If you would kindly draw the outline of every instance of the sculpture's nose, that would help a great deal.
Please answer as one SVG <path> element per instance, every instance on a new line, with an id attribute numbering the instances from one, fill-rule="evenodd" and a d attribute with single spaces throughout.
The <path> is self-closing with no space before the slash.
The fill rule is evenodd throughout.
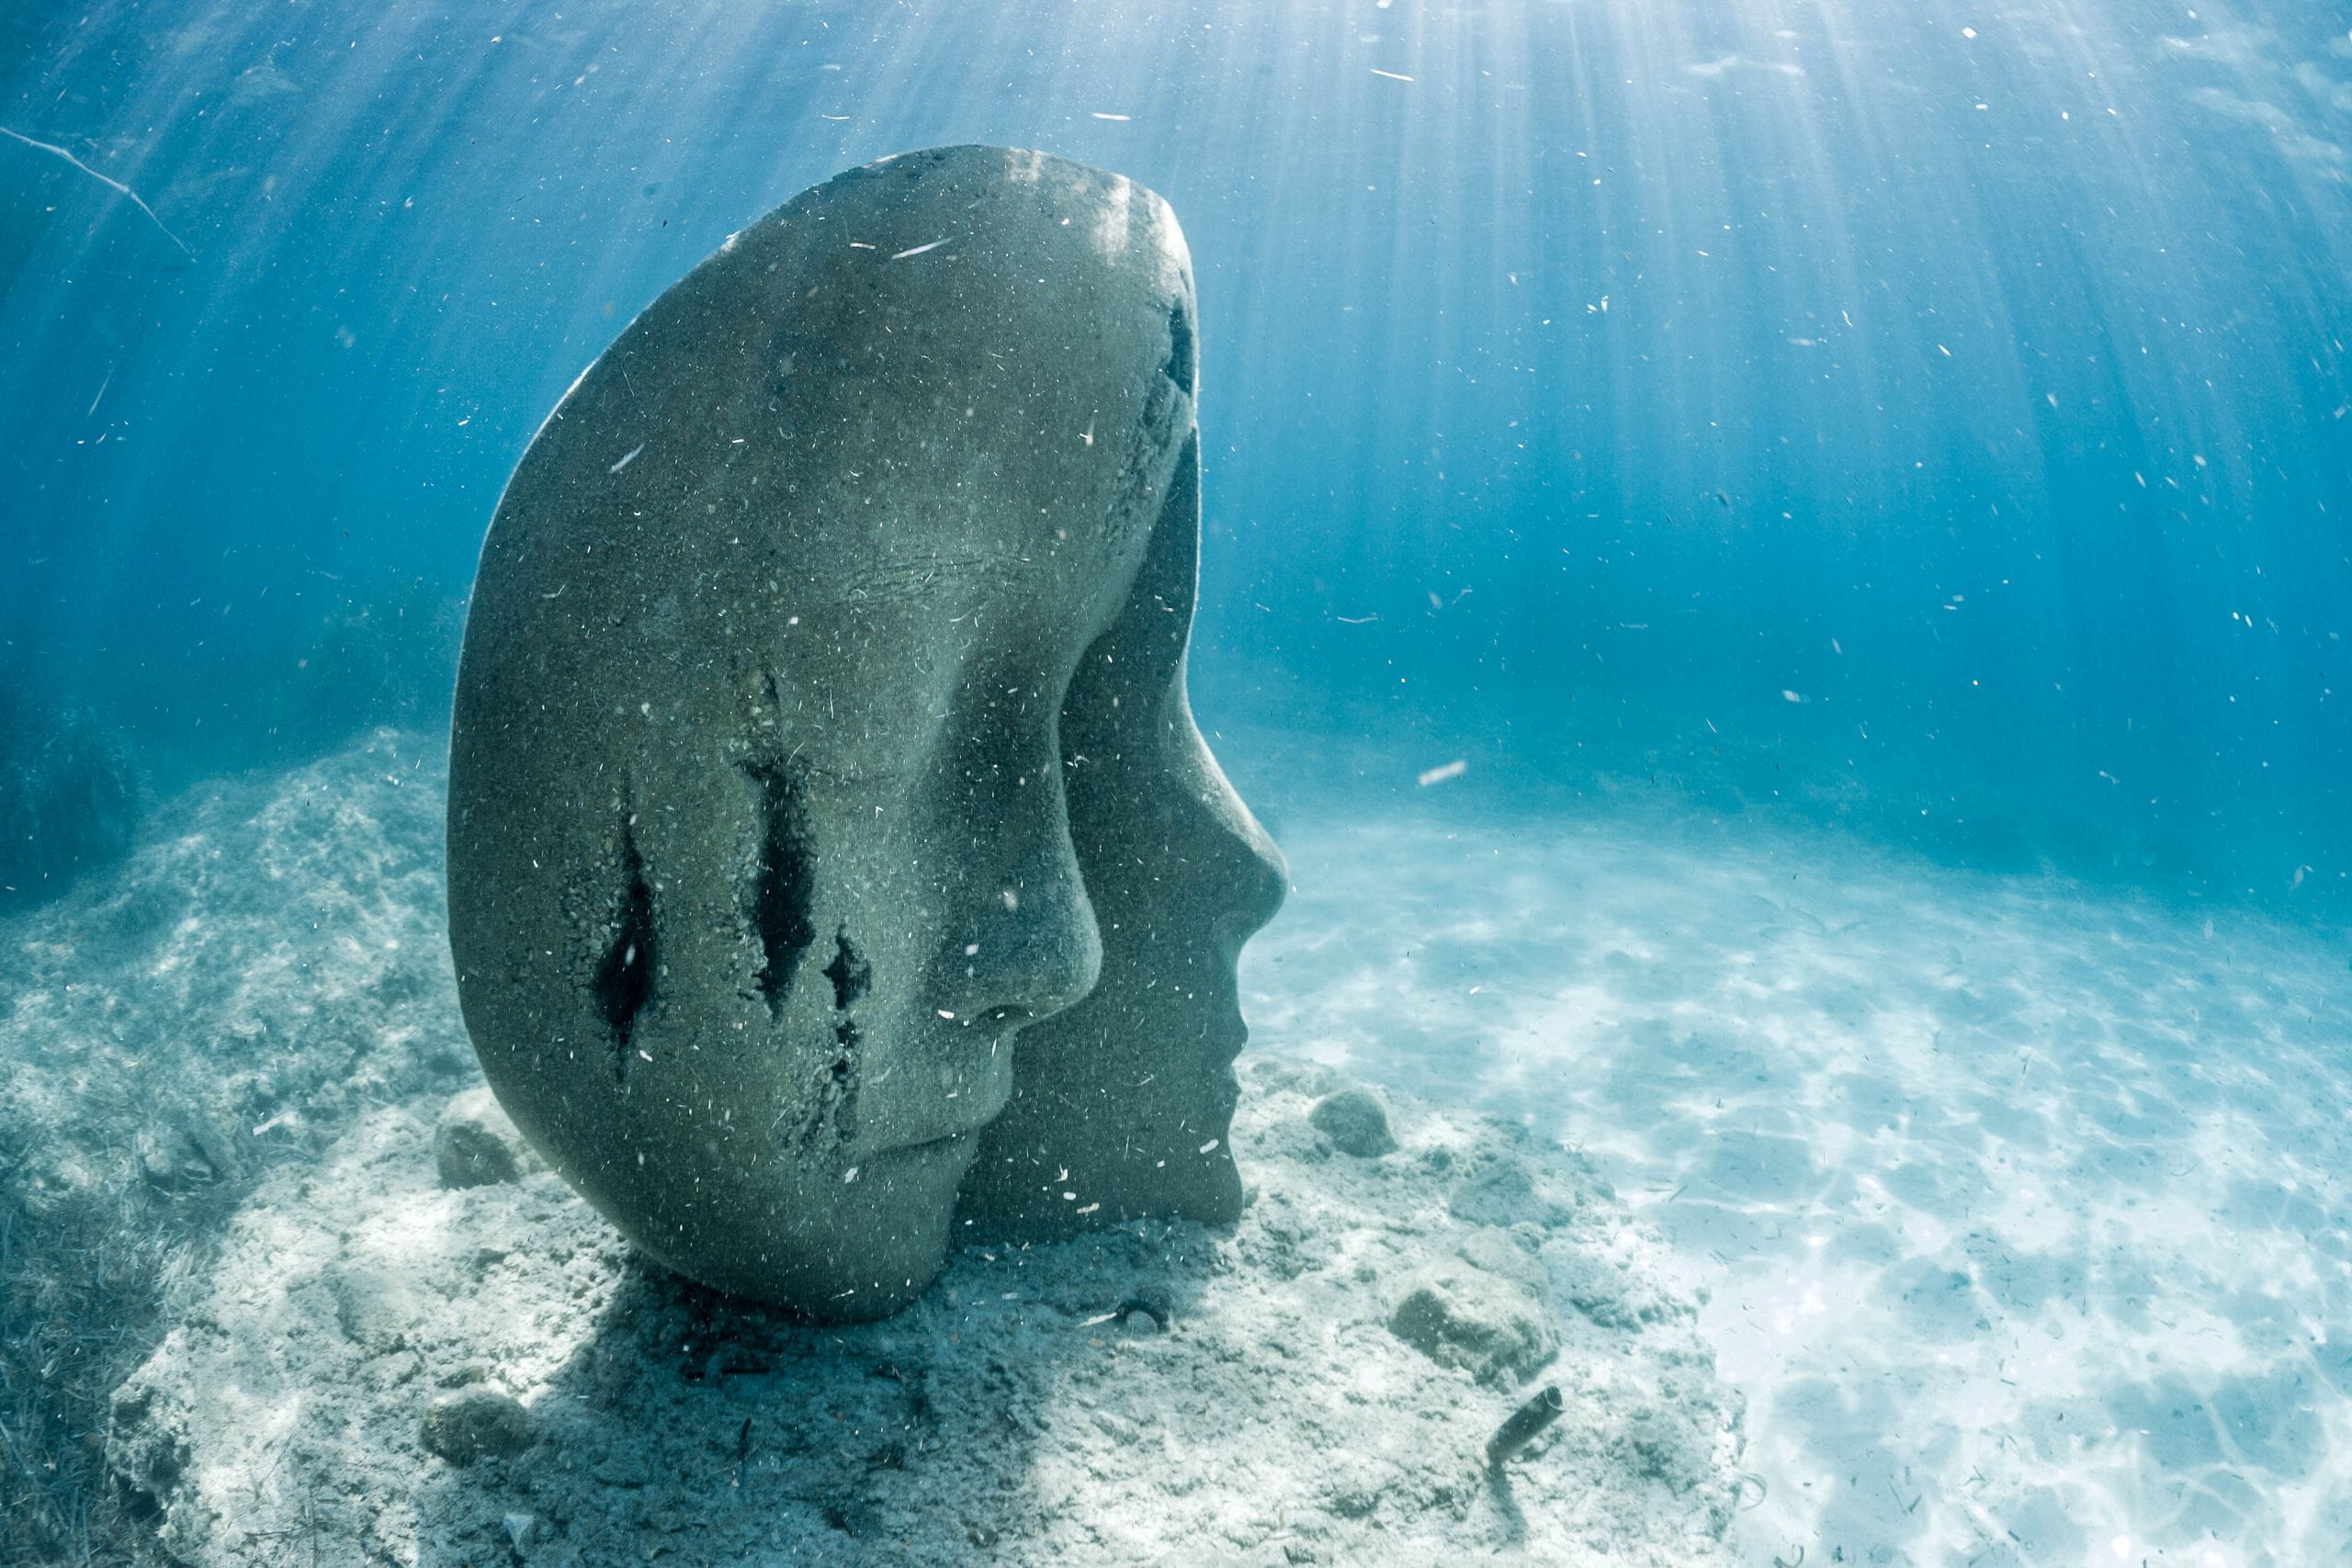
<path id="1" fill-rule="evenodd" d="M 1061 1012 L 1088 995 L 1099 978 L 1102 962 L 1101 938 L 1071 856 L 1069 874 L 1036 856 L 1006 870 L 991 896 L 984 897 L 963 923 L 963 945 L 944 956 L 951 970 L 943 1008 L 977 1023 L 1027 1023 Z"/>
<path id="2" fill-rule="evenodd" d="M 946 949 L 937 956 L 933 989 L 935 1010 L 972 1023 L 1024 1023 L 1060 1012 L 1089 994 L 1101 976 L 1102 938 L 1072 846 L 1055 738 L 1047 726 L 1026 745 L 988 744 L 971 748 L 956 771 L 953 814 L 962 831 L 941 836 L 965 852 L 940 881 L 947 898 Z"/>

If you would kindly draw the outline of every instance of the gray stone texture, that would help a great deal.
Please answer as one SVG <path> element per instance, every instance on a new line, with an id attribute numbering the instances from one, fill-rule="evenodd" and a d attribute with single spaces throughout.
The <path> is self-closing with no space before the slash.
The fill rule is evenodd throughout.
<path id="1" fill-rule="evenodd" d="M 1553 1359 L 1559 1346 L 1543 1265 L 1523 1252 L 1507 1231 L 1488 1228 L 1472 1233 L 1450 1258 L 1442 1258 L 1415 1272 L 1407 1281 L 1388 1321 L 1392 1332 L 1441 1365 L 1464 1370 L 1483 1382 L 1509 1388 Z"/>
<path id="2" fill-rule="evenodd" d="M 1566 1223 L 1571 1209 L 1555 1196 L 1538 1187 L 1524 1162 L 1504 1154 L 1457 1185 L 1448 1201 L 1453 1216 L 1473 1224 L 1499 1226 L 1531 1224 L 1552 1225 Z"/>
<path id="3" fill-rule="evenodd" d="M 445 1107 L 435 1127 L 434 1144 L 437 1172 L 443 1187 L 458 1189 L 514 1180 L 544 1166 L 490 1089 L 476 1088 L 453 1096 Z"/>
<path id="4" fill-rule="evenodd" d="M 1200 527 L 1190 260 L 1167 204 L 1129 181 L 1037 153 L 967 146 L 906 154 L 842 175 L 741 231 L 654 303 L 573 386 L 516 468 L 485 544 L 463 652 L 452 740 L 448 838 L 451 938 L 466 1020 L 490 1082 L 525 1135 L 611 1221 L 655 1259 L 716 1288 L 844 1319 L 895 1312 L 937 1273 L 962 1192 L 963 1235 L 1048 1235 L 1148 1213 L 1230 1222 L 1241 1192 L 1226 1139 L 1241 1028 L 1232 971 L 1239 946 L 1280 902 L 1282 863 L 1221 775 L 1192 721 L 1182 683 Z"/>
<path id="5" fill-rule="evenodd" d="M 1372 1158 L 1392 1152 L 1398 1146 L 1390 1130 L 1385 1110 L 1376 1096 L 1363 1089 L 1342 1089 L 1317 1101 L 1309 1112 L 1308 1122 L 1340 1151 L 1358 1157 Z"/>
<path id="6" fill-rule="evenodd" d="M 454 1464 L 467 1464 L 484 1457 L 510 1457 L 526 1450 L 535 1438 L 529 1416 L 521 1404 L 510 1396 L 488 1388 L 473 1387 L 435 1396 L 428 1402 L 420 1423 L 419 1439 L 427 1450 Z"/>

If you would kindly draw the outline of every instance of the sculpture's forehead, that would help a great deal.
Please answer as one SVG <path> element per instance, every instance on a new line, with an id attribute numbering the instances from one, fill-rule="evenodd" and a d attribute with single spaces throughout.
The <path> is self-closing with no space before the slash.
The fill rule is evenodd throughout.
<path id="1" fill-rule="evenodd" d="M 954 291 L 974 281 L 1008 286 L 1016 294 L 1113 286 L 1169 298 L 1188 290 L 1189 258 L 1171 212 L 1159 196 L 1122 176 L 1037 152 L 960 146 L 898 155 L 847 172 L 799 197 L 728 243 L 713 260 L 720 263 L 738 246 L 779 246 L 808 274 L 854 280 L 878 296 Z"/>
<path id="2" fill-rule="evenodd" d="M 623 479 L 658 505 L 671 494 L 719 514 L 748 510 L 817 552 L 862 566 L 873 556 L 1018 561 L 1120 545 L 1122 513 L 1143 507 L 1191 423 L 1192 289 L 1184 242 L 1164 201 L 1124 178 L 1040 154 L 991 148 L 953 148 L 910 154 L 850 172 L 801 197 L 729 242 L 634 323 L 565 415 L 613 434 L 573 460 L 596 490 L 616 455 L 646 446 Z"/>
<path id="3" fill-rule="evenodd" d="M 820 569 L 805 577 L 797 609 L 810 625 L 888 630 L 911 655 L 919 644 L 969 641 L 973 634 L 993 626 L 1051 661 L 1095 637 L 1124 600 L 1150 534 L 1145 517 L 1125 517 L 1083 547 L 1055 543 L 1028 555 L 1007 550 L 977 553 L 876 556 L 831 574 Z"/>
<path id="4" fill-rule="evenodd" d="M 1039 471 L 997 484 L 976 482 L 945 496 L 917 482 L 882 487 L 869 506 L 835 492 L 808 506 L 785 506 L 751 523 L 771 540 L 781 595 L 770 601 L 788 614 L 847 611 L 959 614 L 992 605 L 1032 621 L 1099 618 L 1122 600 L 1152 536 L 1166 466 L 1160 453 L 1138 453 L 1138 478 L 1151 480 L 1137 503 L 1082 468 L 1058 476 L 1042 463 Z"/>
<path id="5" fill-rule="evenodd" d="M 525 642 L 629 639 L 663 658 L 693 664 L 699 649 L 904 647 L 933 663 L 953 647 L 1081 649 L 1122 604 L 1194 427 L 1190 263 L 1165 202 L 1122 177 L 1008 149 L 958 148 L 910 155 L 839 176 L 739 234 L 647 310 L 566 397 L 514 473 L 484 555 L 484 582 L 514 606 L 503 621 Z M 623 678 L 623 668 L 582 661 L 571 679 L 583 689 Z"/>

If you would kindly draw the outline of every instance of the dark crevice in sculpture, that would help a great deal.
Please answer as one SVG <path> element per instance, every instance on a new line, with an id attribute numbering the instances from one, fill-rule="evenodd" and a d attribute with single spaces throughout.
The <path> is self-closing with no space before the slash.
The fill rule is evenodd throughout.
<path id="1" fill-rule="evenodd" d="M 838 1136 L 845 1141 L 855 1136 L 857 1086 L 855 1077 L 860 1030 L 848 1010 L 872 987 L 872 968 L 842 929 L 836 933 L 836 954 L 823 972 L 833 984 L 836 1015 L 834 1033 L 838 1053 L 831 1069 L 831 1088 L 835 1099 L 834 1122 Z"/>
<path id="2" fill-rule="evenodd" d="M 1188 396 L 1193 395 L 1195 366 L 1193 327 L 1185 302 L 1180 299 L 1170 310 L 1169 324 L 1170 344 L 1169 356 L 1160 372 Z"/>
<path id="3" fill-rule="evenodd" d="M 868 992 L 872 983 L 872 968 L 843 931 L 837 931 L 835 956 L 823 972 L 833 984 L 835 1010 L 844 1011 Z"/>
<path id="4" fill-rule="evenodd" d="M 595 1004 L 611 1034 L 615 1077 L 626 1077 L 627 1056 L 638 1021 L 650 999 L 655 955 L 651 899 L 641 858 L 632 839 L 627 845 L 625 865 L 627 880 L 612 942 L 592 983 Z"/>
<path id="5" fill-rule="evenodd" d="M 760 847 L 751 889 L 751 921 L 762 948 L 762 962 L 754 978 L 773 1017 L 780 1015 L 802 955 L 816 937 L 811 916 L 815 852 L 795 781 L 779 771 L 763 769 L 750 772 L 760 791 Z"/>

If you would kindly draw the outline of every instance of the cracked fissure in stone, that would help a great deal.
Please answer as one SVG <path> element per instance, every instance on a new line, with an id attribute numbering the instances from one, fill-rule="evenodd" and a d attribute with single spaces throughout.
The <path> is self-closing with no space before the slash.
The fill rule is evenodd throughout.
<path id="1" fill-rule="evenodd" d="M 836 1017 L 833 1029 L 839 1053 L 831 1068 L 831 1089 L 835 1098 L 833 1119 L 838 1137 L 845 1142 L 855 1135 L 859 1031 L 849 1009 L 871 988 L 873 969 L 843 930 L 836 930 L 836 954 L 822 973 L 832 982 Z"/>
<path id="2" fill-rule="evenodd" d="M 1170 350 L 1160 373 L 1189 397 L 1193 393 L 1194 370 L 1193 335 L 1190 314 L 1182 300 L 1171 307 L 1169 316 Z"/>
<path id="3" fill-rule="evenodd" d="M 764 768 L 745 770 L 759 792 L 759 846 L 748 892 L 749 920 L 763 954 L 754 979 L 772 1018 L 780 1018 L 803 953 L 814 942 L 816 931 L 811 919 L 815 847 L 803 813 L 797 783 L 779 769 Z"/>
<path id="4" fill-rule="evenodd" d="M 613 935 L 608 949 L 591 983 L 597 1010 L 609 1031 L 612 1066 L 616 1079 L 626 1078 L 628 1055 L 637 1022 L 650 1003 L 656 955 L 650 890 L 632 832 L 624 838 L 625 888 L 613 919 Z"/>

